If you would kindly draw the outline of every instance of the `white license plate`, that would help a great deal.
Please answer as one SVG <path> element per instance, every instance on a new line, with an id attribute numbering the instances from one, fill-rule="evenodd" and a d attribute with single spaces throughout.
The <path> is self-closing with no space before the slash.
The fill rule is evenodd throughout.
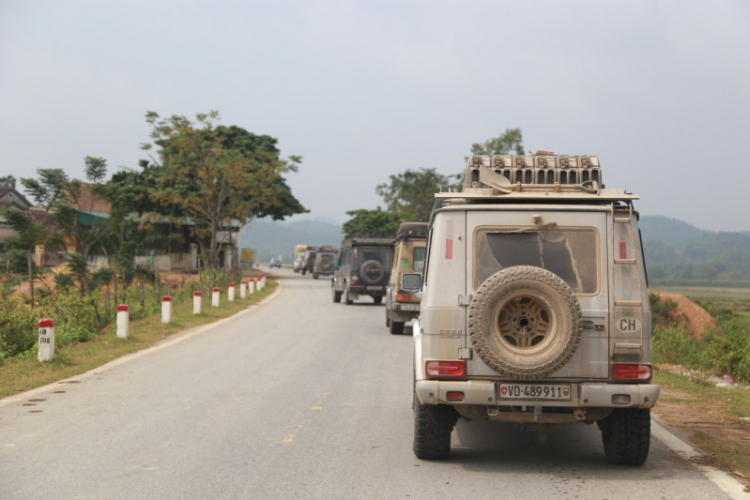
<path id="1" fill-rule="evenodd" d="M 400 306 L 400 310 L 403 311 L 419 311 L 419 305 L 413 305 L 403 304 L 401 305 Z"/>
<path id="2" fill-rule="evenodd" d="M 565 401 L 571 399 L 571 390 L 570 385 L 532 384 L 515 384 L 499 383 L 499 399 L 506 399 L 543 400 L 560 400 Z"/>
<path id="3" fill-rule="evenodd" d="M 381 286 L 367 286 L 367 290 L 381 290 L 384 288 Z"/>

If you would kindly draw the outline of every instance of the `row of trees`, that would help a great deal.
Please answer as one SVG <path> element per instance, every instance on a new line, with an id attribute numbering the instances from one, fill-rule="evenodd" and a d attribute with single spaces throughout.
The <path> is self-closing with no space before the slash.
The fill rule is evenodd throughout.
<path id="1" fill-rule="evenodd" d="M 134 266 L 135 256 L 149 249 L 168 246 L 170 239 L 181 238 L 190 233 L 200 245 L 203 266 L 215 270 L 219 267 L 219 249 L 224 242 L 220 236 L 256 217 L 269 216 L 276 220 L 307 211 L 291 192 L 283 175 L 296 171 L 303 158 L 296 156 L 281 158 L 276 139 L 267 135 L 255 135 L 240 127 L 219 125 L 219 112 L 196 115 L 195 120 L 176 115 L 164 119 L 152 111 L 145 115 L 151 130 L 151 141 L 142 145 L 149 157 L 139 162 L 140 170 L 127 169 L 116 173 L 108 181 L 106 159 L 86 156 L 85 169 L 88 185 L 69 177 L 62 169 L 38 169 L 38 178 L 19 179 L 27 193 L 43 210 L 42 217 L 52 221 L 52 231 L 27 213 L 12 208 L 4 211 L 5 218 L 18 235 L 6 243 L 6 269 L 27 268 L 33 296 L 33 253 L 39 244 L 53 250 L 71 248 L 75 250 L 69 257 L 70 268 L 85 291 L 91 279 L 86 264 L 91 255 L 105 255 L 123 279 L 130 278 L 139 271 Z M 81 211 L 92 211 L 98 199 L 111 203 L 109 216 L 82 218 Z M 0 179 L 3 184 L 15 187 L 16 179 L 10 176 Z M 79 206 L 82 199 L 88 200 L 90 206 Z M 106 271 L 100 278 L 107 281 Z"/>
<path id="2" fill-rule="evenodd" d="M 390 237 L 395 235 L 400 224 L 405 221 L 422 222 L 428 221 L 433 208 L 435 193 L 461 189 L 463 173 L 444 175 L 439 173 L 433 168 L 422 167 L 415 170 L 408 169 L 402 173 L 390 176 L 389 182 L 377 185 L 376 191 L 383 199 L 385 209 L 378 207 L 374 210 L 360 209 L 346 212 L 352 218 L 344 224 L 342 229 L 345 234 Z M 524 155 L 521 128 L 508 129 L 498 137 L 489 139 L 482 143 L 474 143 L 471 147 L 471 155 L 497 154 L 511 154 Z"/>

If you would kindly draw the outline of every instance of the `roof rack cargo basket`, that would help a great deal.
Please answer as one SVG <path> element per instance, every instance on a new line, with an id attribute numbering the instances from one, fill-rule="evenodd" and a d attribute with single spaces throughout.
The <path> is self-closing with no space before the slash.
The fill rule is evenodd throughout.
<path id="1" fill-rule="evenodd" d="M 474 155 L 468 158 L 463 185 L 463 191 L 488 188 L 503 192 L 519 190 L 523 187 L 537 186 L 539 188 L 560 190 L 581 189 L 592 189 L 597 191 L 603 186 L 598 156 L 582 155 L 559 155 L 543 152 L 535 154 L 521 156 L 513 155 Z"/>

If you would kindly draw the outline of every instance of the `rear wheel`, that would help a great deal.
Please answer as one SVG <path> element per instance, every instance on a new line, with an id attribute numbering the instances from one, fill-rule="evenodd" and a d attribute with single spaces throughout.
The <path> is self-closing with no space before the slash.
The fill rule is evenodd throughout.
<path id="1" fill-rule="evenodd" d="M 375 304 L 381 304 L 383 299 L 383 297 L 381 296 L 375 296 L 377 297 L 373 297 L 373 299 Z"/>
<path id="2" fill-rule="evenodd" d="M 391 321 L 390 324 L 390 333 L 393 334 L 398 335 L 403 334 L 404 328 L 404 322 Z"/>
<path id="3" fill-rule="evenodd" d="M 445 405 L 427 405 L 421 404 L 415 394 L 414 444 L 413 449 L 416 456 L 421 459 L 444 459 L 450 454 L 451 444 L 451 434 L 459 416 L 453 407 Z"/>
<path id="4" fill-rule="evenodd" d="M 650 444 L 650 409 L 619 408 L 614 410 L 610 416 L 603 420 L 597 422 L 602 434 L 605 455 L 610 462 L 620 465 L 640 465 L 644 463 L 648 456 Z"/>
<path id="5" fill-rule="evenodd" d="M 353 300 L 349 298 L 348 288 L 345 287 L 343 294 L 343 300 L 346 305 L 351 305 L 353 304 Z"/>
<path id="6" fill-rule="evenodd" d="M 333 303 L 340 303 L 341 301 L 342 292 L 338 291 L 336 291 L 335 286 L 332 281 L 331 291 L 332 299 Z"/>
<path id="7" fill-rule="evenodd" d="M 318 279 L 319 276 L 316 274 L 314 274 L 312 275 L 313 279 Z"/>

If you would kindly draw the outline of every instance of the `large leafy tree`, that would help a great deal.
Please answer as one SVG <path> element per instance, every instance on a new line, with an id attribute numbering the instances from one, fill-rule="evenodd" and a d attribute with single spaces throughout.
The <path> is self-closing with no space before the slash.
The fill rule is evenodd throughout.
<path id="1" fill-rule="evenodd" d="M 424 222 L 428 221 L 434 204 L 434 194 L 456 188 L 456 181 L 461 177 L 457 175 L 446 175 L 440 174 L 433 168 L 420 168 L 416 170 L 408 169 L 402 173 L 390 176 L 390 182 L 381 184 L 376 187 L 376 191 L 383 199 L 388 210 L 403 213 L 405 220 Z"/>
<path id="2" fill-rule="evenodd" d="M 376 210 L 359 209 L 346 212 L 352 218 L 343 224 L 342 229 L 343 233 L 353 236 L 395 237 L 400 224 L 404 219 L 406 215 L 400 212 L 385 211 L 378 207 Z"/>
<path id="3" fill-rule="evenodd" d="M 164 119 L 154 112 L 147 112 L 146 120 L 152 127 L 152 144 L 143 144 L 143 150 L 157 150 L 148 161 L 140 163 L 144 170 L 141 178 L 123 175 L 116 182 L 139 181 L 149 187 L 148 200 L 136 200 L 142 208 L 152 203 L 163 213 L 174 216 L 183 215 L 190 217 L 194 224 L 209 265 L 214 268 L 218 267 L 219 234 L 229 224 L 244 224 L 252 217 L 270 216 L 275 220 L 307 211 L 292 194 L 283 177 L 285 173 L 296 170 L 302 158 L 294 155 L 285 160 L 281 158 L 274 137 L 254 135 L 239 127 L 216 126 L 220 115 L 213 111 L 206 114 L 197 114 L 195 121 L 176 115 Z"/>
<path id="4" fill-rule="evenodd" d="M 482 143 L 474 143 L 471 147 L 471 153 L 475 155 L 486 155 L 491 154 L 500 155 L 509 154 L 524 155 L 522 132 L 520 128 L 508 128 L 505 132 L 497 137 L 489 139 Z"/>

